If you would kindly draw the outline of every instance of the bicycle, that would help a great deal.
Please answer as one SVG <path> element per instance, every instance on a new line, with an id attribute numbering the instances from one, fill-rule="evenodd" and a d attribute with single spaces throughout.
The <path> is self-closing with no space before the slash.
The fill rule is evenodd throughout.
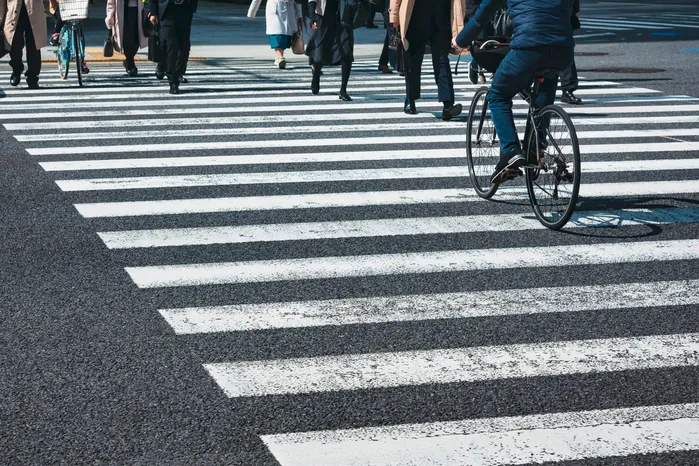
<path id="1" fill-rule="evenodd" d="M 562 228 L 573 214 L 578 197 L 581 175 L 579 146 L 575 128 L 569 116 L 563 108 L 554 104 L 538 110 L 534 107 L 541 83 L 547 78 L 558 78 L 559 70 L 546 69 L 537 73 L 530 88 L 522 90 L 519 94 L 528 104 L 528 108 L 523 146 L 527 162 L 523 167 L 528 196 L 537 219 L 546 227 L 555 230 Z M 488 87 L 483 87 L 476 91 L 469 110 L 467 128 L 467 158 L 470 178 L 474 189 L 480 198 L 491 199 L 497 191 L 500 185 L 491 183 L 492 174 L 500 157 L 500 147 L 488 107 Z M 474 43 L 471 48 L 472 54 L 480 66 L 490 71 L 495 71 L 509 49 L 509 45 L 491 41 Z M 517 177 L 522 173 L 517 169 L 508 172 L 507 180 Z M 487 50 L 495 51 L 488 56 L 480 54 Z"/>
<path id="2" fill-rule="evenodd" d="M 61 18 L 66 24 L 62 27 L 59 37 L 59 45 L 55 52 L 58 59 L 59 76 L 63 79 L 67 79 L 71 60 L 75 60 L 77 77 L 79 86 L 83 86 L 83 65 L 85 57 L 85 48 L 82 21 L 88 18 L 88 14 L 89 0 L 61 0 L 59 4 Z"/>

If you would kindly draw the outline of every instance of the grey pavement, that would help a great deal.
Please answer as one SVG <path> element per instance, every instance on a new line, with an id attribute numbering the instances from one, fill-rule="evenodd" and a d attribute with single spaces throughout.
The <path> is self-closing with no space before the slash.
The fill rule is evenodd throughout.
<path id="1" fill-rule="evenodd" d="M 140 62 L 141 76 L 126 79 L 117 63 L 95 64 L 82 89 L 72 76 L 61 82 L 47 63 L 38 91 L 6 86 L 9 69 L 0 68 L 0 379 L 0 465 L 278 465 L 441 464 L 698 465 L 699 381 L 699 302 L 695 291 L 699 280 L 699 100 L 697 90 L 699 19 L 691 19 L 693 2 L 637 2 L 584 2 L 584 16 L 622 21 L 610 35 L 578 38 L 582 107 L 568 106 L 583 145 L 583 192 L 571 227 L 555 233 L 538 227 L 525 193 L 502 190 L 490 202 L 474 200 L 466 166 L 466 114 L 442 123 L 431 75 L 425 67 L 417 117 L 402 114 L 403 79 L 374 70 L 383 30 L 358 30 L 359 56 L 348 88 L 354 102 L 338 101 L 339 69 L 326 68 L 319 97 L 311 95 L 304 57 L 294 57 L 289 71 L 272 68 L 261 19 L 247 20 L 240 6 L 205 3 L 195 25 L 195 54 L 182 95 L 172 96 L 152 77 L 153 64 Z M 476 87 L 455 76 L 458 99 L 467 108 Z M 677 13 L 685 16 L 680 26 L 647 28 Z M 88 45 L 98 47 L 102 31 L 92 22 Z M 600 34 L 591 27 L 578 35 Z"/>

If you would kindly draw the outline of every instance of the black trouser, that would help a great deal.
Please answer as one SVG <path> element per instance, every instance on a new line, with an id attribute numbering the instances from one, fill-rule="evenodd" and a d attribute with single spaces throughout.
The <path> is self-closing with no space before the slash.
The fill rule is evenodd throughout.
<path id="1" fill-rule="evenodd" d="M 575 61 L 573 60 L 568 67 L 563 70 L 560 77 L 562 91 L 572 92 L 578 89 L 579 83 Z"/>
<path id="2" fill-rule="evenodd" d="M 140 48 L 138 31 L 139 29 L 139 22 L 138 7 L 131 7 L 125 6 L 125 17 L 122 40 L 123 44 L 123 51 L 126 58 L 126 64 L 129 69 L 135 67 L 135 63 L 134 58 Z"/>
<path id="3" fill-rule="evenodd" d="M 24 68 L 22 59 L 23 55 L 23 51 L 26 41 L 27 59 L 27 67 L 26 76 L 27 82 L 37 82 L 41 67 L 41 56 L 40 51 L 37 47 L 34 38 L 29 17 L 25 6 L 22 3 L 22 8 L 20 13 L 10 51 L 10 65 L 13 70 L 13 74 L 21 75 Z"/>
<path id="4" fill-rule="evenodd" d="M 172 84 L 178 84 L 179 78 L 185 74 L 191 46 L 190 38 L 193 14 L 190 4 L 186 2 L 179 5 L 172 3 L 169 4 L 161 19 L 161 46 L 163 54 L 165 72 L 168 77 L 168 81 Z"/>
<path id="5" fill-rule="evenodd" d="M 430 41 L 435 82 L 438 87 L 438 100 L 448 106 L 454 105 L 454 89 L 451 70 L 451 66 L 448 55 L 449 51 L 446 45 L 449 41 L 448 34 L 439 30 L 433 17 L 428 27 L 412 29 L 413 23 L 408 29 L 407 38 L 410 45 L 407 51 L 410 57 L 410 71 L 405 74 L 406 90 L 406 100 L 416 100 L 420 98 L 420 88 L 422 64 L 427 42 Z"/>

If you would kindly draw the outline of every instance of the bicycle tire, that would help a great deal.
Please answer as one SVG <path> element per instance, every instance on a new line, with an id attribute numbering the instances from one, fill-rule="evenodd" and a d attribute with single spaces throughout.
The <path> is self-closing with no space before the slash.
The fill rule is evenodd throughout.
<path id="1" fill-rule="evenodd" d="M 544 167 L 540 170 L 526 170 L 526 182 L 529 198 L 534 212 L 538 220 L 546 227 L 553 230 L 557 230 L 561 228 L 567 223 L 574 212 L 578 197 L 581 179 L 581 165 L 579 144 L 575 128 L 570 117 L 564 109 L 556 105 L 549 105 L 541 110 L 537 116 L 537 122 L 542 119 L 547 120 L 545 134 L 539 134 L 539 140 L 546 148 L 542 160 Z M 561 142 L 555 140 L 551 131 L 552 117 L 556 117 L 561 121 L 555 127 L 560 128 L 565 127 L 570 148 L 565 148 Z M 556 201 L 561 191 L 563 181 L 569 189 L 564 190 L 564 194 L 570 194 L 560 202 L 551 202 L 554 211 L 548 212 L 548 206 L 536 195 L 541 191 L 543 200 L 550 199 Z M 544 180 L 553 180 L 553 186 L 548 186 Z M 574 171 L 571 177 L 570 168 Z"/>
<path id="2" fill-rule="evenodd" d="M 80 31 L 79 27 L 75 27 L 73 37 L 73 48 L 75 56 L 76 70 L 78 81 L 79 86 L 83 86 L 82 66 L 84 58 L 83 55 L 83 51 L 81 45 L 82 43 L 80 39 Z"/>
<path id="3" fill-rule="evenodd" d="M 67 79 L 70 66 L 70 59 L 71 53 L 70 48 L 72 43 L 71 36 L 69 32 L 69 26 L 65 24 L 59 35 L 60 42 L 56 52 L 58 64 L 59 77 L 64 80 Z"/>
<path id="4" fill-rule="evenodd" d="M 488 87 L 483 87 L 476 92 L 472 100 L 469 111 L 467 123 L 467 161 L 471 183 L 478 196 L 484 199 L 489 199 L 496 193 L 498 186 L 491 183 L 490 178 L 497 162 L 500 150 L 499 142 L 495 140 L 495 131 L 488 107 L 487 101 Z M 494 152 L 495 158 L 492 164 L 488 162 Z M 473 155 L 477 148 L 481 153 L 477 156 Z M 477 122 L 474 120 L 479 113 Z M 482 151 L 489 155 L 483 156 Z M 484 134 L 487 138 L 481 140 Z M 474 127 L 474 121 L 478 126 Z"/>

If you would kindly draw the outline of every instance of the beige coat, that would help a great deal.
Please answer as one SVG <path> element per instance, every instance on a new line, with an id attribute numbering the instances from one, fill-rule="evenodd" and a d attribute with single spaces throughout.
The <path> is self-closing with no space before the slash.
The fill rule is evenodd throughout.
<path id="1" fill-rule="evenodd" d="M 406 36 L 413 10 L 415 0 L 390 0 L 389 18 L 391 23 L 399 22 L 403 46 L 407 51 L 409 48 L 409 43 Z M 465 6 L 465 0 L 451 0 L 452 8 L 451 7 L 452 38 L 457 36 L 464 26 Z"/>
<path id="2" fill-rule="evenodd" d="M 107 28 L 112 30 L 113 39 L 113 43 L 116 51 L 123 52 L 124 23 L 125 21 L 125 2 L 129 0 L 107 0 L 105 25 L 106 24 Z M 148 45 L 148 39 L 144 34 L 141 20 L 143 7 L 143 2 L 138 0 L 138 26 L 139 44 L 140 48 L 146 48 Z"/>
<path id="3" fill-rule="evenodd" d="M 17 22 L 18 22 L 21 10 L 23 4 L 25 4 L 30 21 L 33 34 L 34 40 L 38 49 L 45 47 L 48 41 L 47 34 L 47 26 L 45 5 L 42 0 L 0 0 L 0 24 L 4 24 L 3 30 L 7 49 L 11 45 L 15 35 Z"/>

